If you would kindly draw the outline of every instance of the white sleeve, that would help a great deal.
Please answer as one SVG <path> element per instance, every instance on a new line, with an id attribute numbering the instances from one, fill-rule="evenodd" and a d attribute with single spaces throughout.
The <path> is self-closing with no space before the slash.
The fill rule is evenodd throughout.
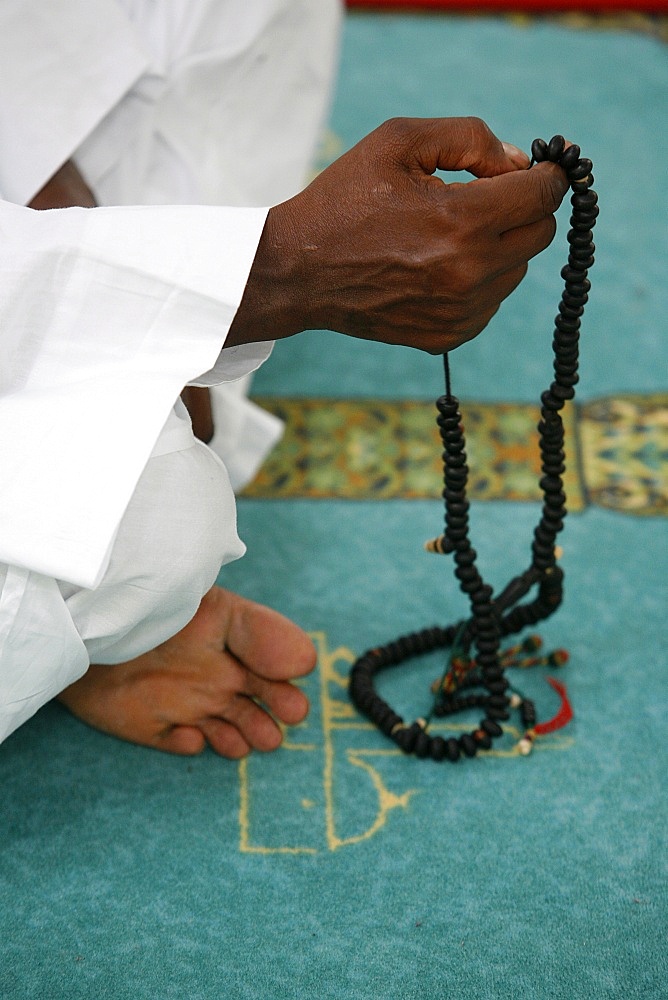
<path id="1" fill-rule="evenodd" d="M 19 204 L 27 203 L 103 119 L 146 70 L 150 60 L 127 16 L 114 0 L 46 0 L 36 3 L 25 0 L 2 0 L 0 11 L 0 188 L 5 198 Z"/>
<path id="2" fill-rule="evenodd" d="M 272 345 L 258 344 L 220 351 L 244 290 L 266 216 L 266 209 L 167 207 L 80 209 L 39 212 L 0 202 L 0 359 L 0 561 L 85 587 L 94 587 L 103 574 L 121 517 L 173 403 L 186 383 L 238 377 L 258 367 L 267 357 Z"/>

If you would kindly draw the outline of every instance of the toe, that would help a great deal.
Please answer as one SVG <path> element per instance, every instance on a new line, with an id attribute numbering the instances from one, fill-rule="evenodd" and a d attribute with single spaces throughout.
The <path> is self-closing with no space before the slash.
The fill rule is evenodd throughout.
<path id="1" fill-rule="evenodd" d="M 300 627 L 274 610 L 238 597 L 230 621 L 226 644 L 231 653 L 250 670 L 259 676 L 274 680 L 288 680 L 306 675 L 314 669 L 316 662 L 316 653 L 314 645 L 308 636 Z"/>
<path id="2" fill-rule="evenodd" d="M 221 719 L 209 719 L 202 723 L 201 730 L 208 743 L 215 752 L 224 757 L 236 760 L 244 757 L 252 750 L 251 746 L 237 727 L 231 723 Z"/>
<path id="3" fill-rule="evenodd" d="M 288 683 L 277 683 L 270 685 L 270 692 L 263 696 L 263 700 L 273 715 L 281 722 L 287 725 L 296 725 L 305 719 L 309 710 L 309 701 L 305 694 L 297 687 Z"/>
<path id="4" fill-rule="evenodd" d="M 278 725 L 267 711 L 251 698 L 244 696 L 238 696 L 229 710 L 229 718 L 238 729 L 251 748 L 262 751 L 270 751 L 278 748 L 282 741 L 282 734 Z"/>
<path id="5" fill-rule="evenodd" d="M 207 742 L 202 733 L 198 728 L 187 726 L 174 726 L 169 732 L 160 738 L 157 748 L 166 752 L 181 755 L 196 755 L 202 752 Z"/>

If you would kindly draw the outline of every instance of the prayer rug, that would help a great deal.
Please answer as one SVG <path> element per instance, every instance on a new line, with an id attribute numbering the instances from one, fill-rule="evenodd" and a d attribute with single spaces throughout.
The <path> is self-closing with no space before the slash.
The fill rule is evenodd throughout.
<path id="1" fill-rule="evenodd" d="M 443 519 L 436 457 L 430 456 L 434 398 L 442 391 L 442 365 L 430 355 L 314 332 L 281 342 L 254 380 L 255 395 L 274 400 L 290 419 L 285 441 L 271 461 L 303 463 L 296 475 L 270 463 L 254 487 L 264 493 L 239 499 L 239 529 L 249 552 L 220 573 L 219 583 L 288 614 L 314 636 L 319 666 L 302 684 L 313 706 L 305 723 L 288 731 L 281 751 L 232 764 L 208 752 L 190 760 L 137 748 L 82 726 L 57 705 L 48 706 L 0 747 L 0 998 L 7 1000 L 515 1000 L 665 1000 L 668 978 L 667 607 L 668 520 L 665 516 L 665 424 L 668 293 L 668 190 L 666 186 L 668 66 L 665 47 L 647 32 L 584 30 L 543 20 L 354 14 L 346 22 L 340 83 L 332 111 L 329 152 L 348 147 L 388 116 L 478 114 L 503 138 L 527 149 L 534 136 L 565 132 L 593 159 L 602 212 L 596 230 L 597 257 L 583 331 L 581 380 L 569 427 L 575 505 L 561 534 L 566 599 L 541 631 L 546 650 L 567 646 L 571 658 L 555 675 L 566 684 L 576 717 L 522 757 L 515 720 L 491 751 L 453 766 L 405 757 L 352 708 L 346 690 L 349 666 L 362 651 L 418 628 L 455 621 L 468 610 L 447 558 L 424 553 L 423 541 L 439 533 Z M 480 337 L 451 354 L 453 385 L 467 416 L 479 491 L 489 499 L 471 504 L 471 532 L 481 571 L 496 590 L 526 566 L 540 506 L 532 497 L 535 458 L 528 444 L 540 392 L 549 383 L 551 324 L 560 288 L 567 218 L 560 212 L 558 236 Z M 443 655 L 433 654 L 381 677 L 381 693 L 407 717 L 430 711 L 430 683 L 443 673 Z M 513 672 L 512 683 L 535 701 L 540 720 L 554 716 L 559 704 L 547 666 Z M 353 502 L 344 492 L 375 476 L 374 490 Z"/>

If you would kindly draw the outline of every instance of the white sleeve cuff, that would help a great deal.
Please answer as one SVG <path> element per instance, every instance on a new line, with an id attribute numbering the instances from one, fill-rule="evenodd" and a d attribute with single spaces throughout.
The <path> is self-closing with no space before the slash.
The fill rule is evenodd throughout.
<path id="1" fill-rule="evenodd" d="M 222 366 L 232 379 L 260 365 L 271 346 L 257 345 L 220 352 L 242 296 L 266 216 L 266 210 L 162 206 L 37 212 L 0 203 L 0 280 L 3 290 L 0 315 L 4 332 L 0 386 L 0 469 L 0 561 L 92 588 L 103 573 L 118 524 L 168 414 L 184 385 Z"/>

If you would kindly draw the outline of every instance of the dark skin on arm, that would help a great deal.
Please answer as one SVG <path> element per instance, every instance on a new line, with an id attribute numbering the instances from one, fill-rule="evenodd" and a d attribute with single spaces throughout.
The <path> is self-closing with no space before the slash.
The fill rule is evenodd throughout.
<path id="1" fill-rule="evenodd" d="M 500 142 L 480 119 L 395 120 L 385 123 L 324 171 L 301 194 L 269 211 L 243 297 L 225 343 L 232 345 L 287 337 L 307 329 L 328 329 L 356 337 L 415 347 L 433 353 L 448 351 L 476 336 L 523 278 L 529 260 L 551 243 L 556 226 L 553 214 L 568 189 L 564 173 L 552 163 L 541 163 L 530 170 L 527 155 Z M 126 740 L 175 753 L 196 754 L 207 744 L 224 757 L 238 758 L 252 750 L 272 750 L 282 742 L 282 724 L 292 725 L 305 717 L 309 703 L 294 682 L 314 668 L 316 651 L 301 628 L 270 610 L 214 586 L 204 598 L 193 620 L 171 639 L 134 660 L 113 666 L 91 666 L 86 675 L 59 695 L 62 703 L 88 724 Z M 476 178 L 468 183 L 445 184 L 433 174 L 438 169 L 467 171 Z"/>

